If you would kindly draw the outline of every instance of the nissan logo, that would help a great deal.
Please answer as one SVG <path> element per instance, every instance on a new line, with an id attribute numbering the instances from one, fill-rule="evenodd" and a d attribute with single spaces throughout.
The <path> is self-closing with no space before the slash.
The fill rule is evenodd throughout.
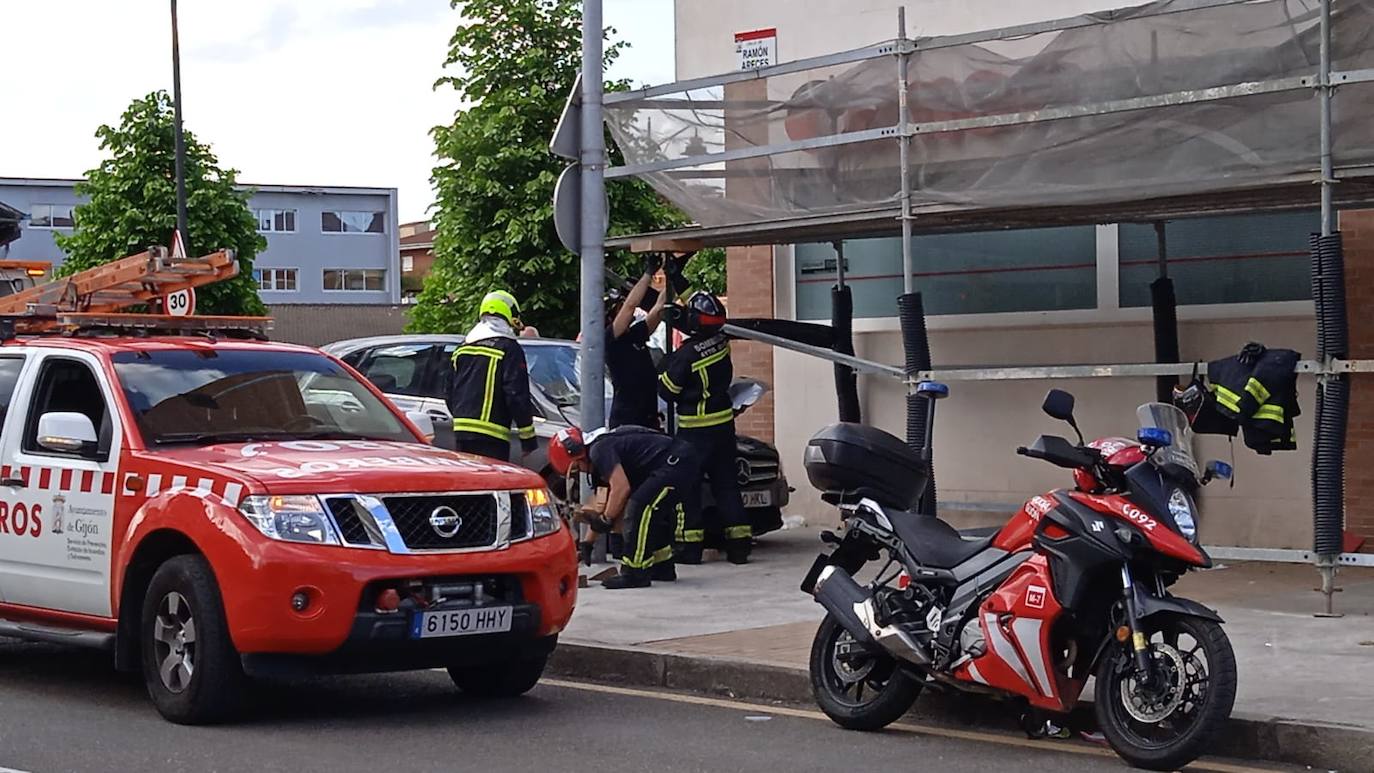
<path id="1" fill-rule="evenodd" d="M 463 520 L 452 507 L 440 505 L 433 510 L 430 515 L 428 521 L 435 534 L 441 538 L 448 539 L 454 537 L 461 528 Z"/>
<path id="2" fill-rule="evenodd" d="M 737 479 L 740 485 L 747 485 L 751 479 L 751 466 L 748 460 L 740 457 L 737 461 Z"/>

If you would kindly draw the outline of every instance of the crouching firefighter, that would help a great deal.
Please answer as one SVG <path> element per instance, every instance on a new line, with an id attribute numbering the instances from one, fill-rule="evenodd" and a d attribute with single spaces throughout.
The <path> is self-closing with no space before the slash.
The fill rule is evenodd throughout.
<path id="1" fill-rule="evenodd" d="M 479 309 L 480 319 L 454 353 L 446 402 L 452 416 L 456 450 L 508 461 L 511 456 L 511 427 L 514 423 L 523 453 L 528 454 L 537 449 L 527 366 L 523 350 L 516 339 L 519 322 L 519 307 L 514 297 L 506 291 L 492 291 L 485 296 Z"/>
<path id="2" fill-rule="evenodd" d="M 729 391 L 733 375 L 729 340 L 721 331 L 726 322 L 726 311 L 718 297 L 700 290 L 691 296 L 685 307 L 672 307 L 672 324 L 688 336 L 682 346 L 662 361 L 659 391 L 675 410 L 678 423 L 678 436 L 689 444 L 708 479 L 715 506 L 710 511 L 714 516 L 711 523 L 706 523 L 706 509 L 689 500 L 677 539 L 678 545 L 677 560 L 682 563 L 700 563 L 707 531 L 723 536 L 727 559 L 734 564 L 747 564 L 751 547 L 752 532 L 743 503 L 737 476 L 737 446 L 733 406 Z"/>
<path id="3" fill-rule="evenodd" d="M 585 439 L 580 429 L 572 427 L 559 431 L 549 444 L 549 461 L 556 472 L 566 477 L 570 470 L 591 474 L 598 484 L 610 487 L 604 512 L 590 521 L 593 528 L 602 531 L 619 528 L 625 542 L 619 574 L 602 582 L 609 589 L 649 587 L 653 580 L 676 581 L 672 549 L 673 530 L 682 517 L 684 495 L 698 485 L 699 467 L 684 443 L 657 431 L 628 424 L 616 429 L 591 432 Z"/>

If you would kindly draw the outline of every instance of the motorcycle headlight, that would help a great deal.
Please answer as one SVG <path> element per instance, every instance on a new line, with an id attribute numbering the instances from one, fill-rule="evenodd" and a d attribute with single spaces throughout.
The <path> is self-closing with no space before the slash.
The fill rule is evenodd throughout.
<path id="1" fill-rule="evenodd" d="M 553 504 L 550 494 L 546 488 L 526 490 L 525 497 L 531 520 L 531 534 L 535 537 L 550 535 L 558 531 L 561 526 L 561 520 Z"/>
<path id="2" fill-rule="evenodd" d="M 1180 532 L 1190 540 L 1195 539 L 1197 530 L 1195 512 L 1195 506 L 1190 496 L 1183 489 L 1174 489 L 1168 500 L 1168 507 L 1172 517 Z"/>
<path id="3" fill-rule="evenodd" d="M 332 522 L 319 499 L 314 496 L 249 496 L 242 502 L 239 512 L 265 536 L 278 541 L 332 545 L 341 544 Z"/>

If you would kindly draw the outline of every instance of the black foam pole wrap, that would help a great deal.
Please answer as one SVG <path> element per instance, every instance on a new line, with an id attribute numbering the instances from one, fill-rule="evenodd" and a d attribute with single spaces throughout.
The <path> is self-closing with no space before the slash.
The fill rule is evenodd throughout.
<path id="1" fill-rule="evenodd" d="M 833 350 L 839 353 L 850 355 L 855 355 L 852 336 L 853 303 L 851 289 L 846 286 L 834 286 L 831 291 L 832 305 Z M 857 387 L 857 375 L 851 367 L 837 363 L 833 366 L 838 406 L 839 421 L 861 423 L 861 411 Z"/>
<path id="2" fill-rule="evenodd" d="M 908 376 L 931 369 L 932 363 L 922 297 L 920 292 L 901 295 L 898 299 L 898 313 L 902 336 L 905 360 L 904 368 Z M 927 462 L 929 470 L 927 487 L 919 502 L 918 511 L 929 516 L 937 513 L 936 484 L 933 461 L 933 447 L 926 448 L 927 426 L 930 419 L 927 409 L 927 398 L 914 394 L 908 394 L 906 401 L 907 416 L 906 439 L 908 446 L 922 454 Z"/>
<path id="3" fill-rule="evenodd" d="M 1177 316 L 1177 306 L 1174 286 L 1170 277 L 1160 277 L 1150 284 L 1150 289 L 1152 302 L 1155 354 L 1157 363 L 1180 363 L 1180 351 Z M 1176 376 L 1157 376 L 1157 400 L 1162 403 L 1170 403 L 1172 399 L 1172 392 L 1177 383 Z"/>

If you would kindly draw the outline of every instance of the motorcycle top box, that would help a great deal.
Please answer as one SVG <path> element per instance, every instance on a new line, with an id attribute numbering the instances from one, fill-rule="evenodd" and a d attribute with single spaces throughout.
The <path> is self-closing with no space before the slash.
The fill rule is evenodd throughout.
<path id="1" fill-rule="evenodd" d="M 829 499 L 848 501 L 852 499 L 869 498 L 885 506 L 905 510 L 914 508 L 928 481 L 928 465 L 919 453 L 894 436 L 873 427 L 852 423 L 837 423 L 825 427 L 810 439 L 804 455 L 804 465 L 811 484 Z"/>

